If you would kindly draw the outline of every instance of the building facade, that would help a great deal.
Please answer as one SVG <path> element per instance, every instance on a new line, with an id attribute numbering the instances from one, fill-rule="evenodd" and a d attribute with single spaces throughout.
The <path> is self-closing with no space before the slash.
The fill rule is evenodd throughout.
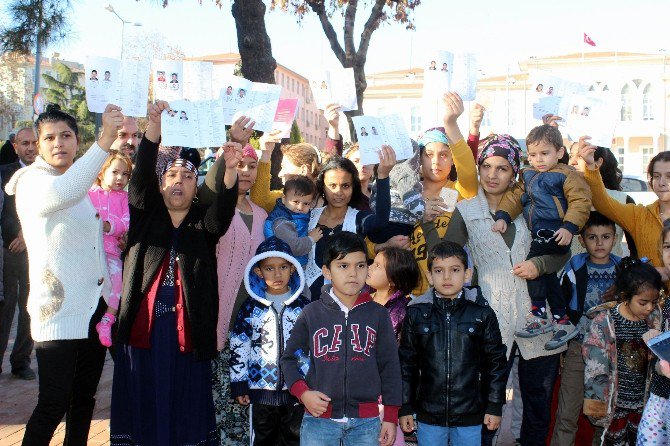
<path id="1" fill-rule="evenodd" d="M 589 85 L 590 91 L 607 91 L 621 95 L 621 107 L 613 141 L 612 148 L 626 174 L 643 175 L 649 160 L 657 153 L 670 147 L 669 134 L 668 96 L 670 77 L 670 59 L 664 54 L 599 52 L 583 54 L 579 53 L 541 58 L 532 58 L 518 62 L 518 69 L 498 76 L 484 77 L 478 80 L 477 100 L 488 109 L 481 130 L 484 135 L 492 132 L 509 133 L 518 138 L 525 138 L 529 130 L 539 123 L 532 115 L 532 107 L 535 97 L 532 93 L 530 82 L 534 72 L 543 72 Z M 427 125 L 434 124 L 422 122 L 423 69 L 417 68 L 373 74 L 369 76 L 363 105 L 366 114 L 400 113 L 411 134 L 416 135 Z M 466 104 L 466 111 L 459 122 L 464 131 L 468 128 L 467 113 L 471 104 Z"/>

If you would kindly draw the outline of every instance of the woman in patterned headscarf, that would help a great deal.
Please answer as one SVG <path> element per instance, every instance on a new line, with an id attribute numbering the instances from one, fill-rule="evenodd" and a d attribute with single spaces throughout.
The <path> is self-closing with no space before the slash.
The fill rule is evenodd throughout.
<path id="1" fill-rule="evenodd" d="M 193 444 L 218 445 L 212 396 L 211 359 L 217 355 L 216 334 L 218 305 L 215 246 L 231 223 L 237 199 L 237 165 L 242 158 L 242 147 L 236 143 L 226 143 L 223 156 L 212 167 L 219 175 L 211 181 L 215 197 L 209 206 L 201 205 L 196 197 L 198 171 L 195 164 L 182 156 L 169 162 L 164 168 L 159 182 L 155 169 L 161 132 L 160 115 L 170 107 L 166 102 L 159 101 L 149 109 L 149 124 L 139 147 L 134 174 L 129 184 L 130 225 L 124 267 L 124 284 L 118 319 L 117 349 L 112 396 L 110 438 L 113 445 L 141 444 L 180 445 Z"/>
<path id="2" fill-rule="evenodd" d="M 514 331 L 525 325 L 525 317 L 531 309 L 525 279 L 531 279 L 541 274 L 558 271 L 569 257 L 542 256 L 525 261 L 530 245 L 530 233 L 522 216 L 517 217 L 504 234 L 492 232 L 493 215 L 506 191 L 512 187 L 519 172 L 521 148 L 512 136 L 493 134 L 486 139 L 477 161 L 479 168 L 479 191 L 475 198 L 457 203 L 444 239 L 466 246 L 477 273 L 474 279 L 496 314 L 509 360 L 513 362 L 517 349 L 521 356 L 518 362 L 519 380 L 524 409 L 521 431 L 521 444 L 538 444 L 544 441 L 549 427 L 552 390 L 559 364 L 559 355 L 565 348 L 550 351 L 544 350 L 544 344 L 552 337 L 551 333 L 528 339 L 514 338 Z M 484 427 L 483 444 L 490 444 L 494 434 Z M 432 245 L 432 240 L 428 240 L 428 249 Z"/>

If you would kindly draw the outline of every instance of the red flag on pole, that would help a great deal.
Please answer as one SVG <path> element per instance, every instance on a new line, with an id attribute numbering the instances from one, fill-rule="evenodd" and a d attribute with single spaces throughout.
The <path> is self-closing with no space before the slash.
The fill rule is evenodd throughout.
<path id="1" fill-rule="evenodd" d="M 594 47 L 596 46 L 596 43 L 585 33 L 583 33 L 583 37 L 584 43 Z"/>

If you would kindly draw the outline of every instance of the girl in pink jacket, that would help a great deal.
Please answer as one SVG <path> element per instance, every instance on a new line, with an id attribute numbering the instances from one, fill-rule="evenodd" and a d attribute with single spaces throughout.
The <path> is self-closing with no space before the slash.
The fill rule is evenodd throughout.
<path id="1" fill-rule="evenodd" d="M 89 190 L 89 196 L 103 223 L 103 239 L 112 290 L 109 297 L 107 310 L 101 320 L 96 326 L 101 344 L 107 347 L 112 346 L 111 329 L 116 319 L 122 288 L 122 269 L 121 250 L 118 244 L 128 231 L 130 217 L 128 202 L 128 194 L 124 189 L 128 183 L 132 172 L 132 161 L 128 156 L 120 152 L 115 152 L 110 154 L 103 166 L 96 180 L 96 185 Z"/>

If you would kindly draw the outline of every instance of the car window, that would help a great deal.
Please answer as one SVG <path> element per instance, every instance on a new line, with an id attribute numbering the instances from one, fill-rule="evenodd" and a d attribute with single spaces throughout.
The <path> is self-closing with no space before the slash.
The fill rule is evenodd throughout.
<path id="1" fill-rule="evenodd" d="M 647 184 L 643 181 L 639 179 L 633 178 L 626 178 L 624 177 L 621 182 L 621 187 L 624 192 L 638 192 L 647 190 Z"/>

